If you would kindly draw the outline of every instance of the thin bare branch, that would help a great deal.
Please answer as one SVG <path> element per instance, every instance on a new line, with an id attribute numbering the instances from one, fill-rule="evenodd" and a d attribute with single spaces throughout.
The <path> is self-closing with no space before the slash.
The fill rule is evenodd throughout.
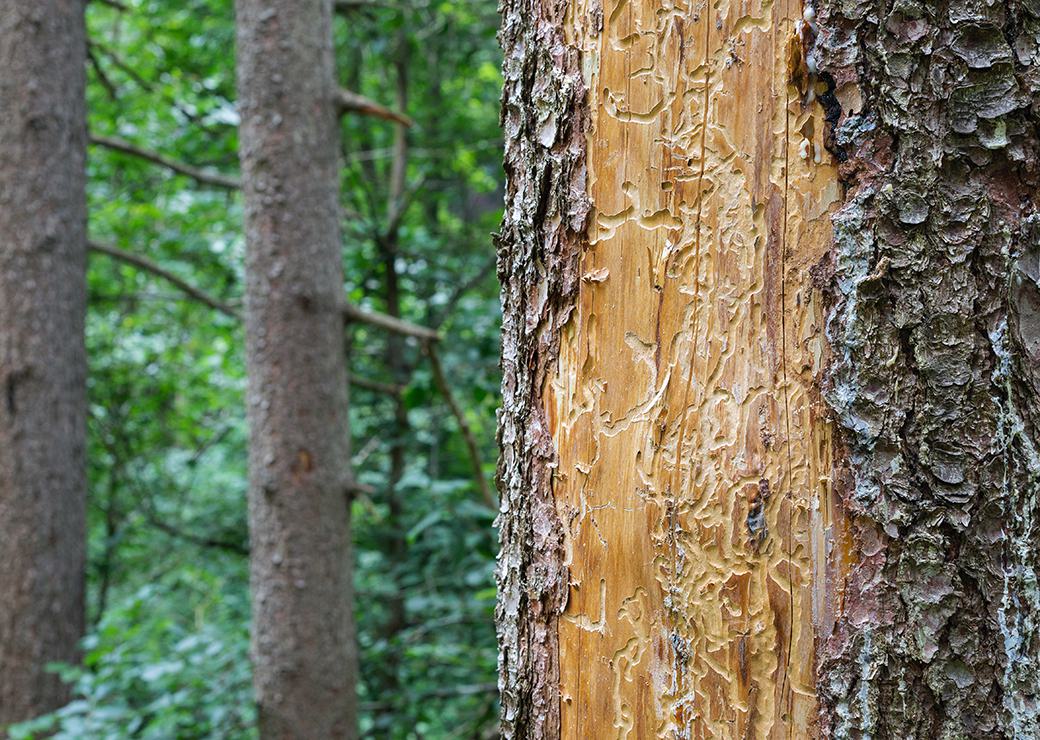
<path id="1" fill-rule="evenodd" d="M 89 245 L 90 250 L 134 266 L 164 279 L 190 297 L 226 315 L 240 319 L 240 314 L 235 308 L 212 297 L 163 267 L 146 258 L 107 244 L 91 241 Z M 441 336 L 434 330 L 380 313 L 364 310 L 345 302 L 341 307 L 345 321 L 364 323 L 399 334 L 415 337 L 426 342 L 438 342 Z"/>
<path id="2" fill-rule="evenodd" d="M 345 322 L 351 323 L 365 323 L 398 334 L 415 337 L 427 342 L 436 342 L 440 340 L 440 336 L 437 331 L 400 319 L 384 314 L 365 310 L 346 302 L 342 307 Z"/>
<path id="3" fill-rule="evenodd" d="M 146 511 L 145 517 L 150 525 L 171 536 L 201 547 L 218 549 L 240 555 L 248 555 L 249 551 L 248 546 L 240 542 L 211 537 L 199 536 L 181 529 L 172 525 L 167 521 L 150 511 Z"/>
<path id="4" fill-rule="evenodd" d="M 392 199 L 388 209 L 387 223 L 381 238 L 396 245 L 399 230 L 402 221 L 417 192 L 422 188 L 426 178 L 420 178 L 406 188 L 402 187 L 400 193 Z"/>
<path id="5" fill-rule="evenodd" d="M 360 450 L 353 454 L 352 461 L 352 465 L 354 469 L 360 469 L 364 462 L 381 444 L 381 440 L 379 436 L 372 436 L 361 448 Z"/>
<path id="6" fill-rule="evenodd" d="M 240 315 L 233 307 L 216 299 L 154 262 L 144 257 L 126 251 L 114 246 L 91 241 L 88 248 L 93 252 L 103 254 L 118 261 L 126 263 L 164 279 L 190 297 L 209 307 L 233 318 L 240 319 Z"/>
<path id="7" fill-rule="evenodd" d="M 493 696 L 497 691 L 497 684 L 491 683 L 482 684 L 451 686 L 441 687 L 420 693 L 420 697 L 424 700 L 462 696 L 481 695 Z M 393 702 L 385 701 L 363 702 L 360 707 L 367 711 L 375 711 L 395 708 Z"/>
<path id="8" fill-rule="evenodd" d="M 232 190 L 240 189 L 241 184 L 240 179 L 201 169 L 193 166 L 167 157 L 157 152 L 139 147 L 121 139 L 95 135 L 91 134 L 90 139 L 91 144 L 119 152 L 145 160 L 191 178 L 202 184 Z"/>
<path id="9" fill-rule="evenodd" d="M 403 387 L 397 384 L 393 384 L 362 377 L 352 374 L 349 379 L 351 384 L 360 388 L 391 396 L 397 396 L 402 392 Z"/>
<path id="10" fill-rule="evenodd" d="M 409 127 L 413 125 L 412 119 L 400 112 L 392 110 L 370 99 L 352 91 L 340 88 L 337 93 L 336 102 L 340 115 L 353 112 L 396 122 Z"/>
<path id="11" fill-rule="evenodd" d="M 119 96 L 117 88 L 107 75 L 100 62 L 95 54 L 92 46 L 88 44 L 87 49 L 87 58 L 100 83 L 105 90 L 110 100 L 117 101 Z"/>
<path id="12" fill-rule="evenodd" d="M 469 456 L 474 477 L 479 487 L 482 497 L 487 505 L 494 510 L 498 510 L 498 502 L 488 483 L 484 473 L 482 461 L 476 439 L 468 422 L 448 383 L 435 346 L 431 343 L 426 343 L 424 349 L 430 362 L 434 381 L 457 422 L 464 440 Z"/>
<path id="13" fill-rule="evenodd" d="M 141 89 L 147 92 L 155 92 L 155 84 L 144 78 L 140 75 L 134 67 L 127 62 L 117 53 L 112 49 L 95 39 L 90 39 L 88 42 L 88 48 L 96 50 L 102 54 L 108 59 L 110 63 L 121 71 L 137 84 Z"/>
<path id="14" fill-rule="evenodd" d="M 349 487 L 349 492 L 352 497 L 362 496 L 362 495 L 371 497 L 377 493 L 377 489 L 370 485 L 355 480 L 350 482 Z"/>
<path id="15" fill-rule="evenodd" d="M 400 10 L 399 4 L 392 2 L 382 2 L 379 0 L 335 0 L 334 8 L 337 13 L 348 14 L 353 11 L 369 8 L 388 8 Z"/>

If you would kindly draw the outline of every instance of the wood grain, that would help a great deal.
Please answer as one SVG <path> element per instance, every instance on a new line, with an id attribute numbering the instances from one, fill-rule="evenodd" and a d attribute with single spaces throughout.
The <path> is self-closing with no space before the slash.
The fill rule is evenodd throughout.
<path id="1" fill-rule="evenodd" d="M 655 0 L 574 0 L 566 24 L 567 39 L 581 50 L 591 113 L 588 135 L 588 188 L 594 207 L 577 306 L 563 333 L 557 367 L 542 393 L 559 460 L 552 484 L 565 538 L 571 591 L 559 627 L 562 738 L 788 738 L 814 735 L 814 645 L 817 633 L 828 634 L 849 555 L 845 519 L 833 489 L 832 431 L 817 395 L 826 356 L 822 301 L 810 274 L 831 244 L 829 213 L 839 198 L 836 170 L 823 146 L 823 113 L 798 75 L 796 24 L 804 12 L 798 2 L 663 2 Z"/>

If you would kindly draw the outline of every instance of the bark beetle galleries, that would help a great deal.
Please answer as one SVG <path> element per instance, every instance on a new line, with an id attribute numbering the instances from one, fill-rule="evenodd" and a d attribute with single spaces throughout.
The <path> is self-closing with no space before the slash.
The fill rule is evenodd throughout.
<path id="1" fill-rule="evenodd" d="M 504 728 L 510 737 L 1038 737 L 1037 480 L 1040 219 L 1034 209 L 1040 5 L 1035 2 L 829 0 L 812 9 L 795 2 L 729 3 L 574 0 L 571 4 L 507 2 L 504 7 L 506 169 L 510 181 L 499 251 L 505 315 L 501 482 L 503 490 L 500 629 Z"/>
<path id="2" fill-rule="evenodd" d="M 565 526 L 564 549 L 570 592 L 559 626 L 563 737 L 804 737 L 815 730 L 814 621 L 826 628 L 838 600 L 847 548 L 842 510 L 832 491 L 830 429 L 817 392 L 824 365 L 823 305 L 810 273 L 831 243 L 829 210 L 838 200 L 837 173 L 823 149 L 823 110 L 805 101 L 793 74 L 803 62 L 797 27 L 804 13 L 797 3 L 703 4 L 620 3 L 603 10 L 583 1 L 573 5 L 568 27 L 582 55 L 589 97 L 588 182 L 594 205 L 577 304 L 563 333 L 557 370 L 544 391 L 559 459 L 553 482 L 555 501 Z"/>
<path id="3" fill-rule="evenodd" d="M 503 490 L 500 622 L 504 729 L 510 737 L 706 736 L 757 737 L 807 732 L 815 717 L 812 623 L 829 624 L 841 581 L 835 564 L 846 555 L 840 506 L 830 491 L 830 434 L 814 389 L 823 366 L 822 305 L 809 273 L 831 241 L 827 212 L 838 196 L 836 172 L 823 158 L 823 115 L 789 85 L 788 53 L 801 8 L 765 3 L 737 9 L 696 4 L 664 8 L 649 2 L 578 2 L 568 7 L 507 3 L 504 9 L 506 169 L 510 179 L 499 259 L 505 309 L 500 484 Z M 586 229 L 589 196 L 596 204 Z"/>

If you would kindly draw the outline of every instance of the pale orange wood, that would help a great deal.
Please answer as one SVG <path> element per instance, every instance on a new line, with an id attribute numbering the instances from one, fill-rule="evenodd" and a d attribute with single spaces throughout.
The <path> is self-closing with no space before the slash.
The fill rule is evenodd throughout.
<path id="1" fill-rule="evenodd" d="M 558 367 L 543 396 L 559 458 L 553 491 L 566 533 L 566 558 L 571 585 L 568 605 L 559 627 L 563 738 L 802 738 L 814 735 L 814 626 L 826 635 L 838 599 L 847 549 L 844 518 L 832 488 L 832 432 L 817 393 L 825 358 L 822 302 L 809 273 L 831 243 L 829 213 L 839 197 L 836 170 L 823 146 L 823 115 L 790 81 L 788 50 L 803 8 L 796 2 L 663 3 L 655 0 L 574 0 L 566 32 L 582 52 L 592 118 L 588 142 L 589 187 L 594 206 L 578 304 L 562 338 Z"/>

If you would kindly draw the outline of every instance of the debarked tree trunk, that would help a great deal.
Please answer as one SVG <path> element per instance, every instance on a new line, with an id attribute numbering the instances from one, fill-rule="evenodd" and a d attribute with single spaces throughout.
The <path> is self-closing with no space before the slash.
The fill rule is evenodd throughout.
<path id="1" fill-rule="evenodd" d="M 1035 213 L 1040 5 L 1034 2 L 725 2 L 506 0 L 503 21 L 507 197 L 498 257 L 504 308 L 499 631 L 503 724 L 506 737 L 855 738 L 1040 737 L 1040 623 L 1037 420 L 1040 416 L 1040 221 Z"/>

